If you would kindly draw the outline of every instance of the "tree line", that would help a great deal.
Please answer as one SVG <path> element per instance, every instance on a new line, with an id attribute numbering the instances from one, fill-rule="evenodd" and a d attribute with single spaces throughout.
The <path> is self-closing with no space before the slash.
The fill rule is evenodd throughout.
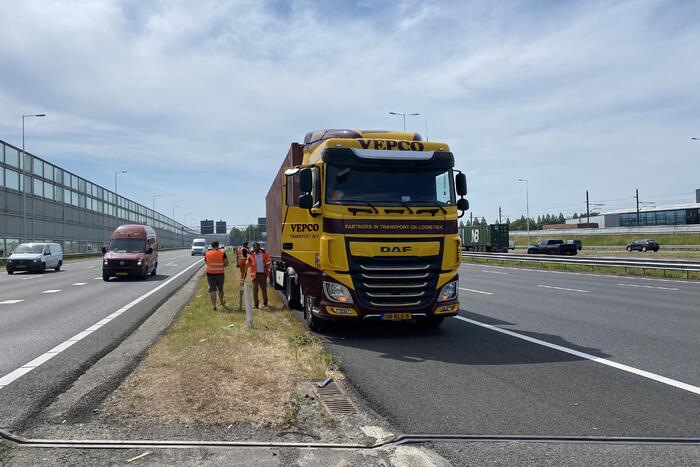
<path id="1" fill-rule="evenodd" d="M 545 225 L 564 224 L 566 223 L 566 219 L 563 213 L 557 214 L 548 214 L 537 216 L 537 218 L 530 218 L 530 230 L 542 230 Z M 524 215 L 519 218 L 511 221 L 510 218 L 506 218 L 504 223 L 508 224 L 511 231 L 527 230 L 527 220 Z M 488 223 L 484 217 L 480 218 L 476 217 L 472 220 L 460 221 L 460 228 L 467 227 L 473 225 L 488 225 Z M 574 212 L 572 216 L 573 219 L 584 219 L 587 217 L 586 213 L 578 213 Z M 599 212 L 591 212 L 590 217 L 599 215 Z"/>

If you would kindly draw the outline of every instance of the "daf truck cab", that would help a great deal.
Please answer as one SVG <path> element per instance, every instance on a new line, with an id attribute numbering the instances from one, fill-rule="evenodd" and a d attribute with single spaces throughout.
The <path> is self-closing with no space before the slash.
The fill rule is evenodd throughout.
<path id="1" fill-rule="evenodd" d="M 410 320 L 430 326 L 439 326 L 444 318 L 458 314 L 458 268 L 461 263 L 461 242 L 456 221 L 468 209 L 466 177 L 454 168 L 454 157 L 446 143 L 422 141 L 419 134 L 404 132 L 345 130 L 321 130 L 306 134 L 303 144 L 293 143 L 267 195 L 267 245 L 272 261 L 271 284 L 285 291 L 288 304 L 302 310 L 311 330 L 321 330 L 328 321 L 369 320 L 399 321 Z"/>

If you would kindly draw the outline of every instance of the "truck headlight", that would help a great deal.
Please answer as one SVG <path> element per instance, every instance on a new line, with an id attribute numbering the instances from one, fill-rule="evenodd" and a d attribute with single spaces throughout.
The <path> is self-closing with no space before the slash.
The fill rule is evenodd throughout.
<path id="1" fill-rule="evenodd" d="M 448 283 L 442 288 L 438 297 L 438 302 L 450 300 L 455 298 L 457 294 L 457 286 L 458 282 L 456 280 L 452 282 Z"/>
<path id="2" fill-rule="evenodd" d="M 323 284 L 326 297 L 331 300 L 336 302 L 345 303 L 353 303 L 352 297 L 349 291 L 346 287 L 341 284 L 336 283 L 332 282 L 328 282 L 324 281 Z"/>

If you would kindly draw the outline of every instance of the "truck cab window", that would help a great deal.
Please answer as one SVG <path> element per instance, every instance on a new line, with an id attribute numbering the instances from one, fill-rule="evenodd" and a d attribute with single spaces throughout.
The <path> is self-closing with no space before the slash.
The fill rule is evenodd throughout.
<path id="1" fill-rule="evenodd" d="M 291 207 L 298 206 L 298 199 L 300 194 L 299 181 L 299 172 L 286 176 L 286 206 Z"/>

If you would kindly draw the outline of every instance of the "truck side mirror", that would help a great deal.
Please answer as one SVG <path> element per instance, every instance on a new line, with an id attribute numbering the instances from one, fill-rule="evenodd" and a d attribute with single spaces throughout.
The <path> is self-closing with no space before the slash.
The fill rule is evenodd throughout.
<path id="1" fill-rule="evenodd" d="M 456 190 L 458 195 L 461 196 L 465 196 L 467 193 L 467 182 L 466 175 L 463 173 L 458 173 L 456 176 Z"/>
<path id="2" fill-rule="evenodd" d="M 313 206 L 313 198 L 311 194 L 307 193 L 299 196 L 299 207 L 303 209 L 308 209 L 310 210 Z"/>
<path id="3" fill-rule="evenodd" d="M 103 246 L 101 249 L 102 254 L 105 255 L 107 252 L 107 248 Z"/>
<path id="4" fill-rule="evenodd" d="M 313 189 L 312 170 L 309 168 L 302 168 L 299 173 L 299 181 L 300 191 L 303 193 L 312 193 Z"/>

